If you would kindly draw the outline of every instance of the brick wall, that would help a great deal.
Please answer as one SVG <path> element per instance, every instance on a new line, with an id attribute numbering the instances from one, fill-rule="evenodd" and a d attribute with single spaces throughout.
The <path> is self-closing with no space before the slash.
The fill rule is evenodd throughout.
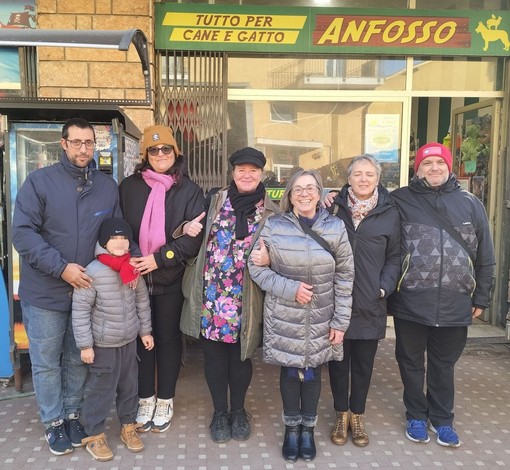
<path id="1" fill-rule="evenodd" d="M 38 47 L 39 96 L 55 98 L 118 99 L 145 99 L 145 84 L 139 57 L 133 44 L 128 51 L 120 51 L 105 49 Z M 37 0 L 38 29 L 112 30 L 141 29 L 148 39 L 150 60 L 153 66 L 153 0 Z M 153 123 L 153 113 L 149 107 L 123 108 L 129 118 L 141 129 Z M 151 69 L 151 79 L 154 80 L 154 73 Z"/>

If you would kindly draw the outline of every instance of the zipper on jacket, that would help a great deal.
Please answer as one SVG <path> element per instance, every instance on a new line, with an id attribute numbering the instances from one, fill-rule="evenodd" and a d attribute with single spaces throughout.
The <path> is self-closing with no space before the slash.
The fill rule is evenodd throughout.
<path id="1" fill-rule="evenodd" d="M 439 244 L 441 252 L 440 253 L 440 267 L 438 281 L 437 307 L 436 314 L 436 327 L 439 327 L 440 305 L 441 292 L 442 284 L 442 280 L 444 264 L 444 243 L 443 230 L 440 226 L 439 228 L 440 240 L 440 244 Z M 437 193 L 435 198 L 435 206 L 437 211 Z"/>
<path id="2" fill-rule="evenodd" d="M 471 259 L 471 256 L 468 255 L 468 262 L 470 270 L 470 277 L 472 280 L 474 284 L 473 288 L 471 291 L 470 296 L 472 297 L 476 288 L 477 284 L 476 279 L 473 274 L 475 273 L 475 269 L 473 263 Z"/>
<path id="3" fill-rule="evenodd" d="M 258 223 L 257 229 L 254 233 L 252 239 L 252 245 L 248 248 L 245 265 L 243 269 L 243 284 L 241 294 L 242 303 L 241 314 L 241 327 L 239 333 L 242 342 L 241 345 L 241 360 L 245 360 L 247 357 L 243 359 L 243 348 L 245 352 L 251 347 L 250 342 L 252 337 L 253 323 L 254 323 L 250 313 L 246 314 L 247 310 L 252 308 L 252 303 L 251 296 L 253 288 L 250 283 L 254 283 L 248 273 L 248 258 L 255 246 L 255 244 L 259 239 L 261 231 L 269 214 L 268 213 L 266 207 Z M 250 316 L 249 320 L 246 319 Z"/>
<path id="4" fill-rule="evenodd" d="M 125 291 L 121 278 L 118 275 L 118 282 L 119 288 L 121 292 L 123 311 L 123 317 L 124 323 L 123 321 L 124 342 L 127 338 L 126 334 L 127 332 L 127 309 Z M 136 308 L 136 293 L 135 295 L 135 310 Z"/>
<path id="5" fill-rule="evenodd" d="M 402 263 L 401 269 L 402 273 L 400 277 L 397 285 L 396 290 L 398 293 L 400 290 L 400 288 L 404 278 L 407 273 L 409 267 L 410 257 L 410 253 L 407 253 Z"/>
<path id="6" fill-rule="evenodd" d="M 313 300 L 313 289 L 312 291 L 312 299 L 305 307 L 305 343 L 306 347 L 305 356 L 305 369 L 308 368 L 310 353 L 310 323 L 311 307 L 311 303 Z M 307 241 L 307 259 L 309 260 L 308 279 L 308 284 L 313 286 L 311 281 L 310 266 L 310 236 L 306 233 Z"/>
<path id="7" fill-rule="evenodd" d="M 146 282 L 148 289 L 149 294 L 152 295 L 153 291 L 152 273 L 153 272 L 151 272 L 147 274 L 147 282 Z"/>

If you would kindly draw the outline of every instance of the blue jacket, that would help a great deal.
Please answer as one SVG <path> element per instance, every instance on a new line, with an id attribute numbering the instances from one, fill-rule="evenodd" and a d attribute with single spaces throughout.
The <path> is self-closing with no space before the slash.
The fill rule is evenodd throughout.
<path id="1" fill-rule="evenodd" d="M 121 217 L 117 185 L 114 179 L 97 170 L 75 167 L 63 152 L 59 163 L 39 169 L 29 174 L 17 194 L 13 219 L 13 243 L 21 258 L 21 267 L 19 291 L 20 299 L 36 307 L 50 310 L 69 311 L 71 307 L 73 288 L 60 277 L 67 263 L 77 263 L 85 268 L 94 258 L 94 251 L 99 233 L 99 227 L 103 220 L 113 217 Z"/>

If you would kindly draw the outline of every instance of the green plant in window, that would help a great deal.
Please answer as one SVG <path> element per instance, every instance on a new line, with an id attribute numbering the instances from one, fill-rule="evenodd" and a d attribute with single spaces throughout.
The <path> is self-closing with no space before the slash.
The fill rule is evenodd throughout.
<path id="1" fill-rule="evenodd" d="M 480 131 L 481 129 L 479 125 L 475 124 L 471 124 L 466 127 L 466 131 L 465 136 L 461 144 L 460 148 L 463 162 L 470 161 L 476 161 L 480 153 L 482 153 L 486 145 L 480 143 L 478 139 L 479 139 Z"/>

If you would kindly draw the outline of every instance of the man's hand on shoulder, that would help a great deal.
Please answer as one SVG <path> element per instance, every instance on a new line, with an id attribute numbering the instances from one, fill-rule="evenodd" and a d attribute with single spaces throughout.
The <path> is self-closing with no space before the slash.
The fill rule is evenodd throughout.
<path id="1" fill-rule="evenodd" d="M 330 192 L 326 194 L 322 202 L 322 206 L 326 208 L 328 208 L 332 206 L 337 195 L 338 195 L 339 191 L 330 191 Z"/>
<path id="2" fill-rule="evenodd" d="M 61 278 L 75 288 L 90 288 L 92 279 L 85 273 L 85 268 L 76 263 L 68 263 L 65 268 L 61 275 Z"/>

